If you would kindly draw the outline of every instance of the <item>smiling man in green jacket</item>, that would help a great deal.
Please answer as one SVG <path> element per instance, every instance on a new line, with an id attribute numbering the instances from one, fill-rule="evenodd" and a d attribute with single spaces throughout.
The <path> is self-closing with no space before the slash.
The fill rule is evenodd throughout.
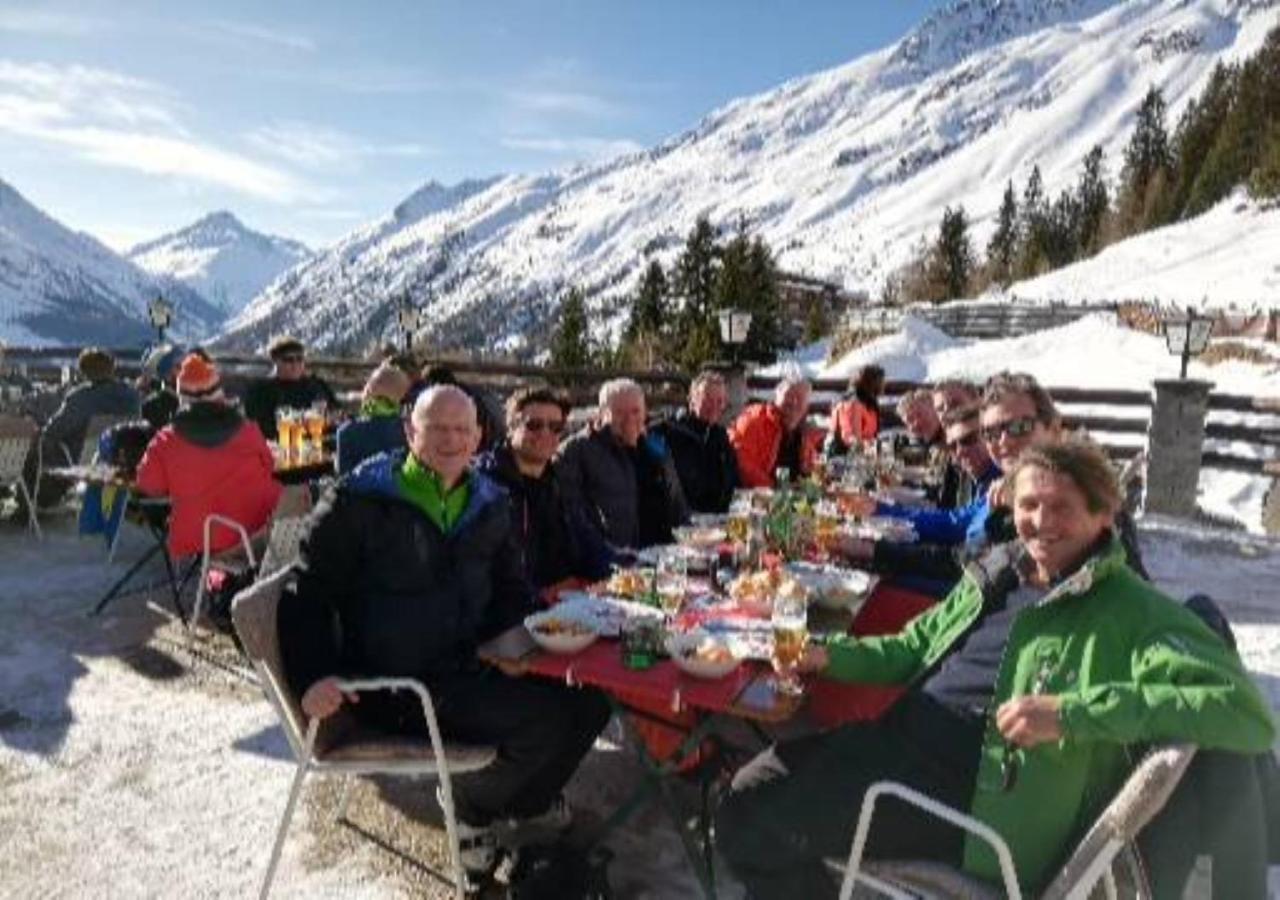
<path id="1" fill-rule="evenodd" d="M 1002 835 L 1011 849 L 1023 890 L 1039 890 L 1068 852 L 1073 841 L 1113 795 L 1132 766 L 1132 746 L 1173 740 L 1246 753 L 1268 750 L 1275 734 L 1269 709 L 1234 654 L 1198 618 L 1133 574 L 1110 527 L 1120 496 L 1106 458 L 1095 446 L 1075 439 L 1028 450 L 1008 474 L 1019 541 L 997 548 L 972 566 L 948 597 L 895 635 L 810 648 L 805 666 L 837 680 L 907 685 L 911 688 L 882 723 L 853 725 L 772 747 L 739 772 L 716 821 L 718 845 L 753 897 L 825 897 L 837 893 L 821 859 L 846 854 L 864 791 L 872 782 L 888 779 L 903 782 L 982 820 Z M 995 853 L 953 827 L 892 801 L 877 813 L 867 852 L 869 858 L 927 858 L 960 865 L 972 874 L 999 882 Z"/>

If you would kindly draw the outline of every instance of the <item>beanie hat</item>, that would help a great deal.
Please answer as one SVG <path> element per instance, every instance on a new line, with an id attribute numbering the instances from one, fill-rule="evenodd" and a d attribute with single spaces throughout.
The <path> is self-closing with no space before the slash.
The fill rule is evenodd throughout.
<path id="1" fill-rule="evenodd" d="M 267 348 L 269 357 L 274 360 L 284 355 L 293 354 L 299 354 L 305 352 L 305 347 L 301 340 L 295 337 L 287 335 L 282 335 L 274 338 L 270 341 Z"/>
<path id="2" fill-rule="evenodd" d="M 176 345 L 165 343 L 154 347 L 145 355 L 142 366 L 145 372 L 162 381 L 167 380 L 174 372 L 186 354 L 182 348 Z"/>
<path id="3" fill-rule="evenodd" d="M 222 391 L 219 373 L 213 363 L 193 353 L 186 356 L 183 360 L 177 376 L 177 385 L 180 396 L 187 399 L 221 399 Z"/>

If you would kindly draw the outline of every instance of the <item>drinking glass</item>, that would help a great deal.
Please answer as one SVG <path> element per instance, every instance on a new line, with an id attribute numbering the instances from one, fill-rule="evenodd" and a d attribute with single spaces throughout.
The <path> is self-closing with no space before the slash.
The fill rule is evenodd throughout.
<path id="1" fill-rule="evenodd" d="M 804 599 L 775 597 L 771 620 L 773 639 L 772 662 L 776 673 L 773 680 L 774 689 L 779 693 L 794 696 L 803 692 L 803 685 L 795 670 L 804 654 L 808 638 L 807 623 L 807 605 Z"/>
<path id="2" fill-rule="evenodd" d="M 277 408 L 277 429 L 279 442 L 286 460 L 291 460 L 300 453 L 303 432 L 296 410 L 287 407 Z"/>
<path id="3" fill-rule="evenodd" d="M 672 549 L 662 553 L 658 558 L 657 589 L 659 603 L 665 613 L 672 614 L 679 612 L 688 590 L 688 561 L 686 556 L 677 550 Z"/>
<path id="4" fill-rule="evenodd" d="M 749 536 L 752 507 L 749 497 L 744 500 L 740 500 L 735 497 L 731 504 L 726 522 L 726 534 L 730 541 L 740 544 L 745 543 Z"/>
<path id="5" fill-rule="evenodd" d="M 326 423 L 325 416 L 325 409 L 323 403 L 317 403 L 304 413 L 305 427 L 317 456 L 321 450 Z"/>
<path id="6" fill-rule="evenodd" d="M 817 503 L 815 523 L 815 540 L 819 553 L 824 557 L 829 557 L 838 540 L 838 534 L 840 523 L 840 512 L 836 503 L 825 499 Z"/>

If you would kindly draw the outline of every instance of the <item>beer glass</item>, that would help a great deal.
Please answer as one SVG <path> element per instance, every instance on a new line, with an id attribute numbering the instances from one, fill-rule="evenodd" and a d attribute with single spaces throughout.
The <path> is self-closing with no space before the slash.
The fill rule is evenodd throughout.
<path id="1" fill-rule="evenodd" d="M 775 690 L 780 693 L 793 696 L 802 693 L 803 685 L 795 671 L 803 655 L 808 641 L 806 600 L 799 598 L 780 598 L 775 598 L 771 620 L 773 640 L 772 662 L 776 673 L 773 681 Z"/>

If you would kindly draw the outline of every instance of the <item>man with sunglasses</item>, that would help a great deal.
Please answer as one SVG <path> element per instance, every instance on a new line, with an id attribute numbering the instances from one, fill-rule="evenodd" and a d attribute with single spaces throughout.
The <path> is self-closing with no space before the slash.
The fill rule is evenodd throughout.
<path id="1" fill-rule="evenodd" d="M 306 371 L 305 346 L 299 339 L 289 336 L 278 336 L 268 344 L 268 354 L 274 366 L 271 377 L 257 380 L 250 384 L 244 398 L 244 409 L 246 417 L 257 423 L 264 436 L 269 440 L 277 439 L 276 412 L 279 408 L 307 409 L 317 402 L 323 402 L 328 409 L 335 409 L 338 405 L 336 395 L 326 382 Z"/>
<path id="2" fill-rule="evenodd" d="M 603 544 L 567 506 L 556 471 L 551 463 L 565 430 L 570 404 L 565 396 L 545 387 L 525 387 L 513 393 L 506 403 L 506 437 L 494 448 L 477 457 L 476 468 L 507 489 L 511 507 L 513 530 L 524 555 L 524 571 L 530 583 L 539 590 L 553 592 L 577 579 L 595 580 L 608 574 L 608 558 Z"/>
<path id="3" fill-rule="evenodd" d="M 685 497 L 692 511 L 702 513 L 722 513 L 727 511 L 734 490 L 739 483 L 736 456 L 730 443 L 727 429 L 720 422 L 727 406 L 727 387 L 722 375 L 713 371 L 702 371 L 690 385 L 688 406 L 652 428 L 650 433 L 669 448 Z"/>

